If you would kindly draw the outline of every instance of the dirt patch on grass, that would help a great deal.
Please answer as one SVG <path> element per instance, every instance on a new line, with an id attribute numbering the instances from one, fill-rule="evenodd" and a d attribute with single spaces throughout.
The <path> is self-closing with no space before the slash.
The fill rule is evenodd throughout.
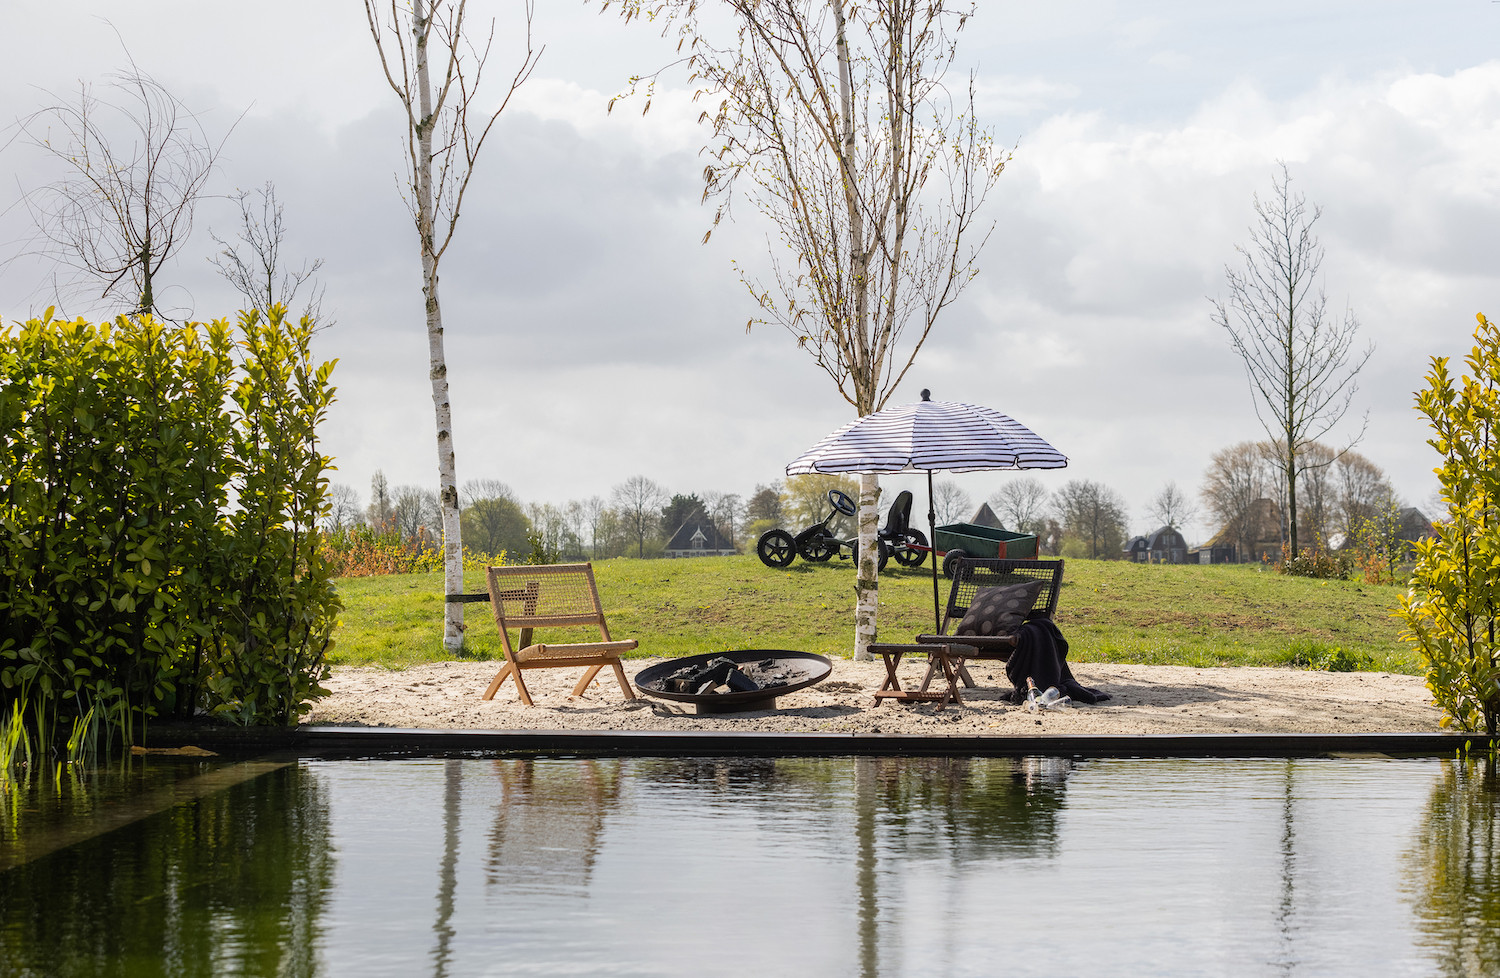
<path id="1" fill-rule="evenodd" d="M 1010 686 L 1000 663 L 976 663 L 971 666 L 978 687 L 963 690 L 963 705 L 874 703 L 872 696 L 884 677 L 883 664 L 836 659 L 832 675 L 820 685 L 780 698 L 777 710 L 701 717 L 680 703 L 644 698 L 626 702 L 608 669 L 582 698 L 567 697 L 582 670 L 556 669 L 528 672 L 526 679 L 537 706 L 520 705 L 514 684 L 508 682 L 491 702 L 479 698 L 499 666 L 491 661 L 425 664 L 403 672 L 367 667 L 336 669 L 328 684 L 332 694 L 317 704 L 307 723 L 453 729 L 718 730 L 978 734 L 1370 733 L 1438 731 L 1440 715 L 1420 677 L 1383 673 L 1329 673 L 1265 667 L 1213 668 L 1086 663 L 1073 666 L 1080 682 L 1109 691 L 1114 699 L 1101 705 L 1033 714 L 1009 703 Z M 903 663 L 899 674 L 904 687 L 920 685 L 926 660 Z M 660 659 L 628 660 L 626 674 L 633 675 Z"/>

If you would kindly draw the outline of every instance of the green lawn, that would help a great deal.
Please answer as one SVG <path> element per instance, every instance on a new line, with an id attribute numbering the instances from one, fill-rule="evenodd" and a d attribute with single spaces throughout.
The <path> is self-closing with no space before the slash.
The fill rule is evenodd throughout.
<path id="1" fill-rule="evenodd" d="M 1151 566 L 1112 561 L 1069 560 L 1057 613 L 1058 624 L 1070 641 L 1072 660 L 1203 666 L 1283 664 L 1293 643 L 1338 647 L 1370 658 L 1377 670 L 1418 674 L 1419 664 L 1390 615 L 1399 591 L 1395 587 L 1289 578 L 1251 566 Z M 853 637 L 853 567 L 847 560 L 812 566 L 799 560 L 785 571 L 768 570 L 752 555 L 738 557 L 648 560 L 617 559 L 596 563 L 596 577 L 614 637 L 639 640 L 639 655 L 674 656 L 733 648 L 783 648 L 847 656 Z M 441 659 L 441 576 L 426 574 L 341 579 L 337 584 L 344 604 L 331 661 L 336 665 L 381 665 L 395 669 Z M 930 572 L 893 567 L 881 576 L 880 633 L 884 640 L 900 641 L 933 628 Z M 496 658 L 499 642 L 487 603 L 465 604 L 470 657 Z M 466 583 L 467 591 L 483 590 L 482 573 L 475 572 Z M 945 601 L 948 581 L 939 580 Z"/>

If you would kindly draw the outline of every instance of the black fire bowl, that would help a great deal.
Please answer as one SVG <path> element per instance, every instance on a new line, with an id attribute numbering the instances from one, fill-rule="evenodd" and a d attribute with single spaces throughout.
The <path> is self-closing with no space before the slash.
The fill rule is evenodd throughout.
<path id="1" fill-rule="evenodd" d="M 812 653 L 784 650 L 733 650 L 673 659 L 641 670 L 635 677 L 636 686 L 641 692 L 653 697 L 694 704 L 698 715 L 767 710 L 776 709 L 776 697 L 811 686 L 827 678 L 833 667 L 827 658 Z M 776 660 L 778 669 L 792 673 L 791 681 L 753 691 L 698 694 L 671 690 L 666 687 L 667 678 L 682 669 L 705 665 L 716 658 L 727 658 L 741 667 L 752 666 L 767 659 Z"/>

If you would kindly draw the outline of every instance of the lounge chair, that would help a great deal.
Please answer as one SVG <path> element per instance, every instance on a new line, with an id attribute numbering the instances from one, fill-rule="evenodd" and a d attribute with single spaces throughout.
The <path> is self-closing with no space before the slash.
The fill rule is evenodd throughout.
<path id="1" fill-rule="evenodd" d="M 486 568 L 490 601 L 506 661 L 483 694 L 485 700 L 492 699 L 505 680 L 514 677 L 521 703 L 534 705 L 522 675 L 525 670 L 581 666 L 588 667 L 570 695 L 579 697 L 606 665 L 611 666 L 627 701 L 636 698 L 623 669 L 619 654 L 637 648 L 636 640 L 613 640 L 609 634 L 590 563 Z M 532 642 L 534 628 L 597 626 L 601 637 L 599 641 L 566 643 Z M 519 628 L 519 649 L 511 644 L 509 627 Z"/>
<path id="2" fill-rule="evenodd" d="M 966 667 L 968 659 L 1008 661 L 1017 644 L 1016 630 L 1002 631 L 992 634 L 955 634 L 981 589 L 1040 582 L 1040 589 L 1024 619 L 1052 618 L 1057 606 L 1065 561 L 992 558 L 960 558 L 954 562 L 954 573 L 947 606 L 939 635 L 917 635 L 916 642 L 920 645 L 951 645 L 955 648 L 968 647 L 975 653 L 952 656 L 958 674 L 965 685 L 972 688 L 975 684 Z M 939 663 L 929 662 L 928 681 Z"/>

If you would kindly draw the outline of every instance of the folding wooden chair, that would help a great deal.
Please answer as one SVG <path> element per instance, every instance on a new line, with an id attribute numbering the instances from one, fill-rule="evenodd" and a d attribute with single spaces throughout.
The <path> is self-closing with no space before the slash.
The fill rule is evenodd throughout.
<path id="1" fill-rule="evenodd" d="M 584 666 L 588 668 L 570 695 L 579 697 L 606 665 L 611 666 L 627 701 L 635 698 L 620 661 L 620 653 L 637 648 L 637 641 L 611 639 L 589 563 L 486 568 L 490 600 L 506 661 L 483 695 L 484 700 L 492 699 L 505 680 L 513 676 L 521 703 L 534 705 L 523 678 L 524 670 L 560 667 Z M 601 641 L 569 643 L 532 643 L 533 631 L 537 627 L 597 625 Z M 519 648 L 512 647 L 508 627 L 520 628 Z"/>

